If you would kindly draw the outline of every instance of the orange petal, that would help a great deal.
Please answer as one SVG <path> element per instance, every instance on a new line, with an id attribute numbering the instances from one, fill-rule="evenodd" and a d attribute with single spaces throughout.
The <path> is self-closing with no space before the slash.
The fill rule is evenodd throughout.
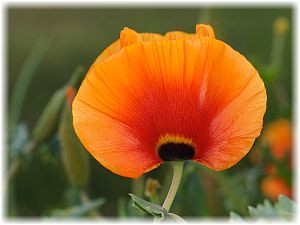
<path id="1" fill-rule="evenodd" d="M 191 38 L 187 37 L 170 41 L 166 39 L 159 41 L 138 42 L 125 47 L 119 52 L 101 63 L 94 65 L 88 73 L 73 103 L 74 125 L 77 134 L 85 146 L 100 163 L 117 174 L 130 177 L 136 177 L 163 162 L 157 151 L 157 145 L 164 136 L 172 137 L 176 140 L 185 140 L 192 142 L 192 146 L 196 146 L 196 153 L 192 159 L 215 170 L 225 169 L 237 163 L 250 149 L 255 139 L 260 133 L 266 106 L 266 94 L 264 85 L 257 72 L 245 58 L 223 42 L 208 38 Z"/>
<path id="2" fill-rule="evenodd" d="M 215 38 L 215 36 L 213 28 L 210 25 L 198 24 L 196 26 L 196 33 L 201 36 L 213 38 Z"/>
<path id="3" fill-rule="evenodd" d="M 121 49 L 120 44 L 120 40 L 118 40 L 114 42 L 106 48 L 105 49 L 102 53 L 98 56 L 93 64 L 94 65 L 106 59 L 112 55 L 120 51 Z"/>
<path id="4" fill-rule="evenodd" d="M 140 33 L 140 34 L 142 37 L 143 41 L 158 41 L 163 39 L 164 37 L 162 35 L 153 33 Z"/>
<path id="5" fill-rule="evenodd" d="M 193 35 L 195 34 L 189 34 L 184 32 L 178 31 L 170 31 L 172 32 L 168 32 L 165 34 L 165 38 L 171 40 L 175 40 L 185 38 Z"/>
<path id="6" fill-rule="evenodd" d="M 76 119 L 74 121 L 74 126 L 79 137 L 82 142 L 98 162 L 111 171 L 120 175 L 132 178 L 137 178 L 146 171 L 154 168 L 159 165 L 158 160 L 153 155 L 146 151 L 147 149 L 132 135 L 129 136 L 132 132 L 131 128 L 107 115 L 98 111 L 97 109 L 94 109 L 89 105 L 95 103 L 92 101 L 88 103 L 79 99 L 73 105 L 74 108 L 80 107 L 81 111 L 74 110 L 73 114 Z M 86 88 L 84 84 L 83 89 Z"/>
<path id="7" fill-rule="evenodd" d="M 201 77 L 199 99 L 202 105 L 201 120 L 203 120 L 202 124 L 201 131 L 196 139 L 200 140 L 198 145 L 199 147 L 195 160 L 215 170 L 222 170 L 231 167 L 244 157 L 248 152 L 252 146 L 255 139 L 259 135 L 262 128 L 263 118 L 266 108 L 266 93 L 263 82 L 254 68 L 245 58 L 229 46 L 222 42 L 210 39 L 207 46 L 201 49 L 202 54 L 206 55 L 206 60 L 195 64 L 195 71 L 201 72 L 194 75 Z"/>
<path id="8" fill-rule="evenodd" d="M 124 47 L 135 43 L 139 41 L 139 42 L 144 41 L 153 41 L 160 40 L 164 37 L 163 36 L 159 34 L 149 33 L 138 33 L 135 31 L 129 28 L 125 27 L 120 33 L 120 39 L 116 41 L 112 44 L 107 47 L 97 58 L 93 64 L 94 65 L 104 60 L 118 52 Z"/>
<path id="9" fill-rule="evenodd" d="M 115 57 L 113 57 L 108 61 L 96 65 L 90 70 L 82 84 L 77 95 L 74 100 L 73 105 L 73 122 L 76 133 L 88 151 L 104 166 L 111 171 L 120 175 L 132 178 L 137 178 L 143 173 L 159 165 L 161 160 L 154 155 L 149 153 L 150 151 L 136 136 L 135 132 L 128 122 L 128 110 L 127 102 L 120 98 L 122 95 L 121 91 L 126 87 L 126 81 L 130 68 L 125 59 L 126 55 L 121 52 Z"/>
<path id="10" fill-rule="evenodd" d="M 120 36 L 120 40 L 121 48 L 133 44 L 137 42 L 148 41 L 157 41 L 162 39 L 164 37 L 160 35 L 152 33 L 138 33 L 135 31 L 129 28 L 126 27 L 121 31 Z"/>
<path id="11" fill-rule="evenodd" d="M 121 31 L 120 36 L 120 40 L 121 48 L 125 47 L 126 46 L 130 45 L 139 41 L 142 41 L 142 37 L 138 33 L 133 30 L 129 28 L 126 27 Z"/>

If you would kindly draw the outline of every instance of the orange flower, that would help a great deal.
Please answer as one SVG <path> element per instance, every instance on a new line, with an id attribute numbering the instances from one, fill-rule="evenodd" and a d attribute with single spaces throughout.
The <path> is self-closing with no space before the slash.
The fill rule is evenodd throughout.
<path id="1" fill-rule="evenodd" d="M 271 150 L 272 154 L 275 159 L 280 160 L 282 159 L 291 151 L 292 135 L 291 125 L 289 121 L 285 119 L 280 119 L 268 125 L 266 129 L 262 138 L 263 143 L 266 144 L 270 145 Z"/>
<path id="2" fill-rule="evenodd" d="M 261 189 L 264 195 L 268 198 L 275 201 L 278 197 L 281 194 L 291 197 L 292 194 L 291 189 L 286 183 L 284 180 L 278 177 L 272 176 L 273 177 L 268 177 L 263 180 L 261 184 Z"/>
<path id="3" fill-rule="evenodd" d="M 91 67 L 76 96 L 73 103 L 73 123 L 77 134 L 88 151 L 105 167 L 117 174 L 128 177 L 135 178 L 167 161 L 178 160 L 193 160 L 214 170 L 223 170 L 234 165 L 248 153 L 255 139 L 260 133 L 266 108 L 266 93 L 264 84 L 254 67 L 241 55 L 224 42 L 215 39 L 213 29 L 207 25 L 197 25 L 196 34 L 187 34 L 183 32 L 170 32 L 163 36 L 156 34 L 138 33 L 128 28 L 121 31 L 120 39 L 104 50 Z"/>

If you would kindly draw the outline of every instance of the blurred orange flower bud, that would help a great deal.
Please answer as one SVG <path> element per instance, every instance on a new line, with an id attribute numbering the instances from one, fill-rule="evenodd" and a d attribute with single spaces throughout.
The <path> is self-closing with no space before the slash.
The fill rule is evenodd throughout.
<path id="1" fill-rule="evenodd" d="M 145 192 L 145 196 L 149 197 L 150 198 L 157 194 L 157 188 L 158 190 L 161 186 L 158 180 L 152 178 L 148 178 L 146 181 Z"/>
<path id="2" fill-rule="evenodd" d="M 261 190 L 264 195 L 268 198 L 275 201 L 281 193 L 282 194 L 288 196 L 286 197 L 291 197 L 292 193 L 291 189 L 286 183 L 284 180 L 278 177 L 273 176 L 271 177 L 265 177 L 261 183 Z"/>
<path id="3" fill-rule="evenodd" d="M 270 146 L 272 155 L 275 159 L 280 160 L 284 158 L 291 150 L 292 140 L 292 134 L 291 125 L 288 119 L 280 119 L 268 125 L 264 133 L 262 138 L 263 144 L 269 145 Z"/>

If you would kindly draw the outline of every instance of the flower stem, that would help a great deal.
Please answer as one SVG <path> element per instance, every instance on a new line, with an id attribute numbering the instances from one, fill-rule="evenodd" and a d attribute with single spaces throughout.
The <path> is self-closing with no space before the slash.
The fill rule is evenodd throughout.
<path id="1" fill-rule="evenodd" d="M 7 179 L 5 187 L 10 183 L 18 171 L 25 157 L 33 152 L 37 146 L 37 143 L 34 141 L 29 141 L 25 146 L 22 154 L 12 162 L 8 170 Z"/>
<path id="2" fill-rule="evenodd" d="M 171 185 L 169 191 L 165 200 L 162 207 L 166 209 L 169 212 L 170 209 L 176 194 L 181 180 L 182 176 L 184 161 L 180 161 L 176 162 L 173 162 L 173 177 Z"/>

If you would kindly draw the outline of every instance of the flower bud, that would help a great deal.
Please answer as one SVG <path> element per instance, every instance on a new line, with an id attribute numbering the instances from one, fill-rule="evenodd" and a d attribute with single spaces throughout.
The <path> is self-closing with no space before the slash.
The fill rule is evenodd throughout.
<path id="1" fill-rule="evenodd" d="M 65 168 L 67 175 L 73 186 L 79 189 L 84 189 L 87 185 L 89 174 L 89 166 L 88 155 L 86 151 L 78 139 L 75 133 L 72 122 L 71 105 L 76 92 L 73 87 L 68 87 L 66 93 L 66 103 L 61 116 L 58 133 L 61 146 L 61 153 L 63 164 Z"/>
<path id="2" fill-rule="evenodd" d="M 264 179 L 261 184 L 261 189 L 263 194 L 268 198 L 275 201 L 278 197 L 281 194 L 291 197 L 292 193 L 291 189 L 282 178 L 272 176 Z"/>
<path id="3" fill-rule="evenodd" d="M 46 106 L 39 119 L 33 131 L 33 139 L 36 144 L 39 144 L 45 141 L 54 134 L 57 130 L 59 119 L 63 106 L 65 98 L 66 92 L 66 85 L 55 92 Z M 68 84 L 76 87 L 80 84 L 83 78 L 84 67 L 80 65 L 75 68 L 75 69 L 69 80 Z M 73 87 L 74 92 L 73 97 L 68 99 L 73 99 L 75 95 L 75 91 Z M 69 93 L 70 96 L 73 93 Z"/>
<path id="4" fill-rule="evenodd" d="M 270 146 L 270 150 L 273 158 L 277 160 L 283 160 L 291 154 L 292 150 L 292 135 L 293 137 L 292 131 L 292 127 L 290 121 L 286 119 L 278 119 L 267 126 L 262 137 L 262 141 L 263 145 L 268 146 Z"/>
<path id="5" fill-rule="evenodd" d="M 38 144 L 39 144 L 47 140 L 48 138 L 52 136 L 57 129 L 58 124 L 60 115 L 64 101 L 65 92 L 65 88 L 61 88 L 55 92 L 46 106 L 38 120 L 38 121 L 33 131 L 32 139 Z"/>
<path id="6" fill-rule="evenodd" d="M 281 34 L 286 32 L 289 28 L 289 22 L 287 18 L 283 17 L 280 17 L 276 19 L 273 26 L 274 32 L 279 33 Z"/>
<path id="7" fill-rule="evenodd" d="M 158 180 L 150 178 L 149 177 L 146 181 L 145 192 L 145 196 L 149 197 L 150 198 L 151 198 L 156 195 L 157 195 L 157 189 L 161 187 L 161 186 Z"/>

